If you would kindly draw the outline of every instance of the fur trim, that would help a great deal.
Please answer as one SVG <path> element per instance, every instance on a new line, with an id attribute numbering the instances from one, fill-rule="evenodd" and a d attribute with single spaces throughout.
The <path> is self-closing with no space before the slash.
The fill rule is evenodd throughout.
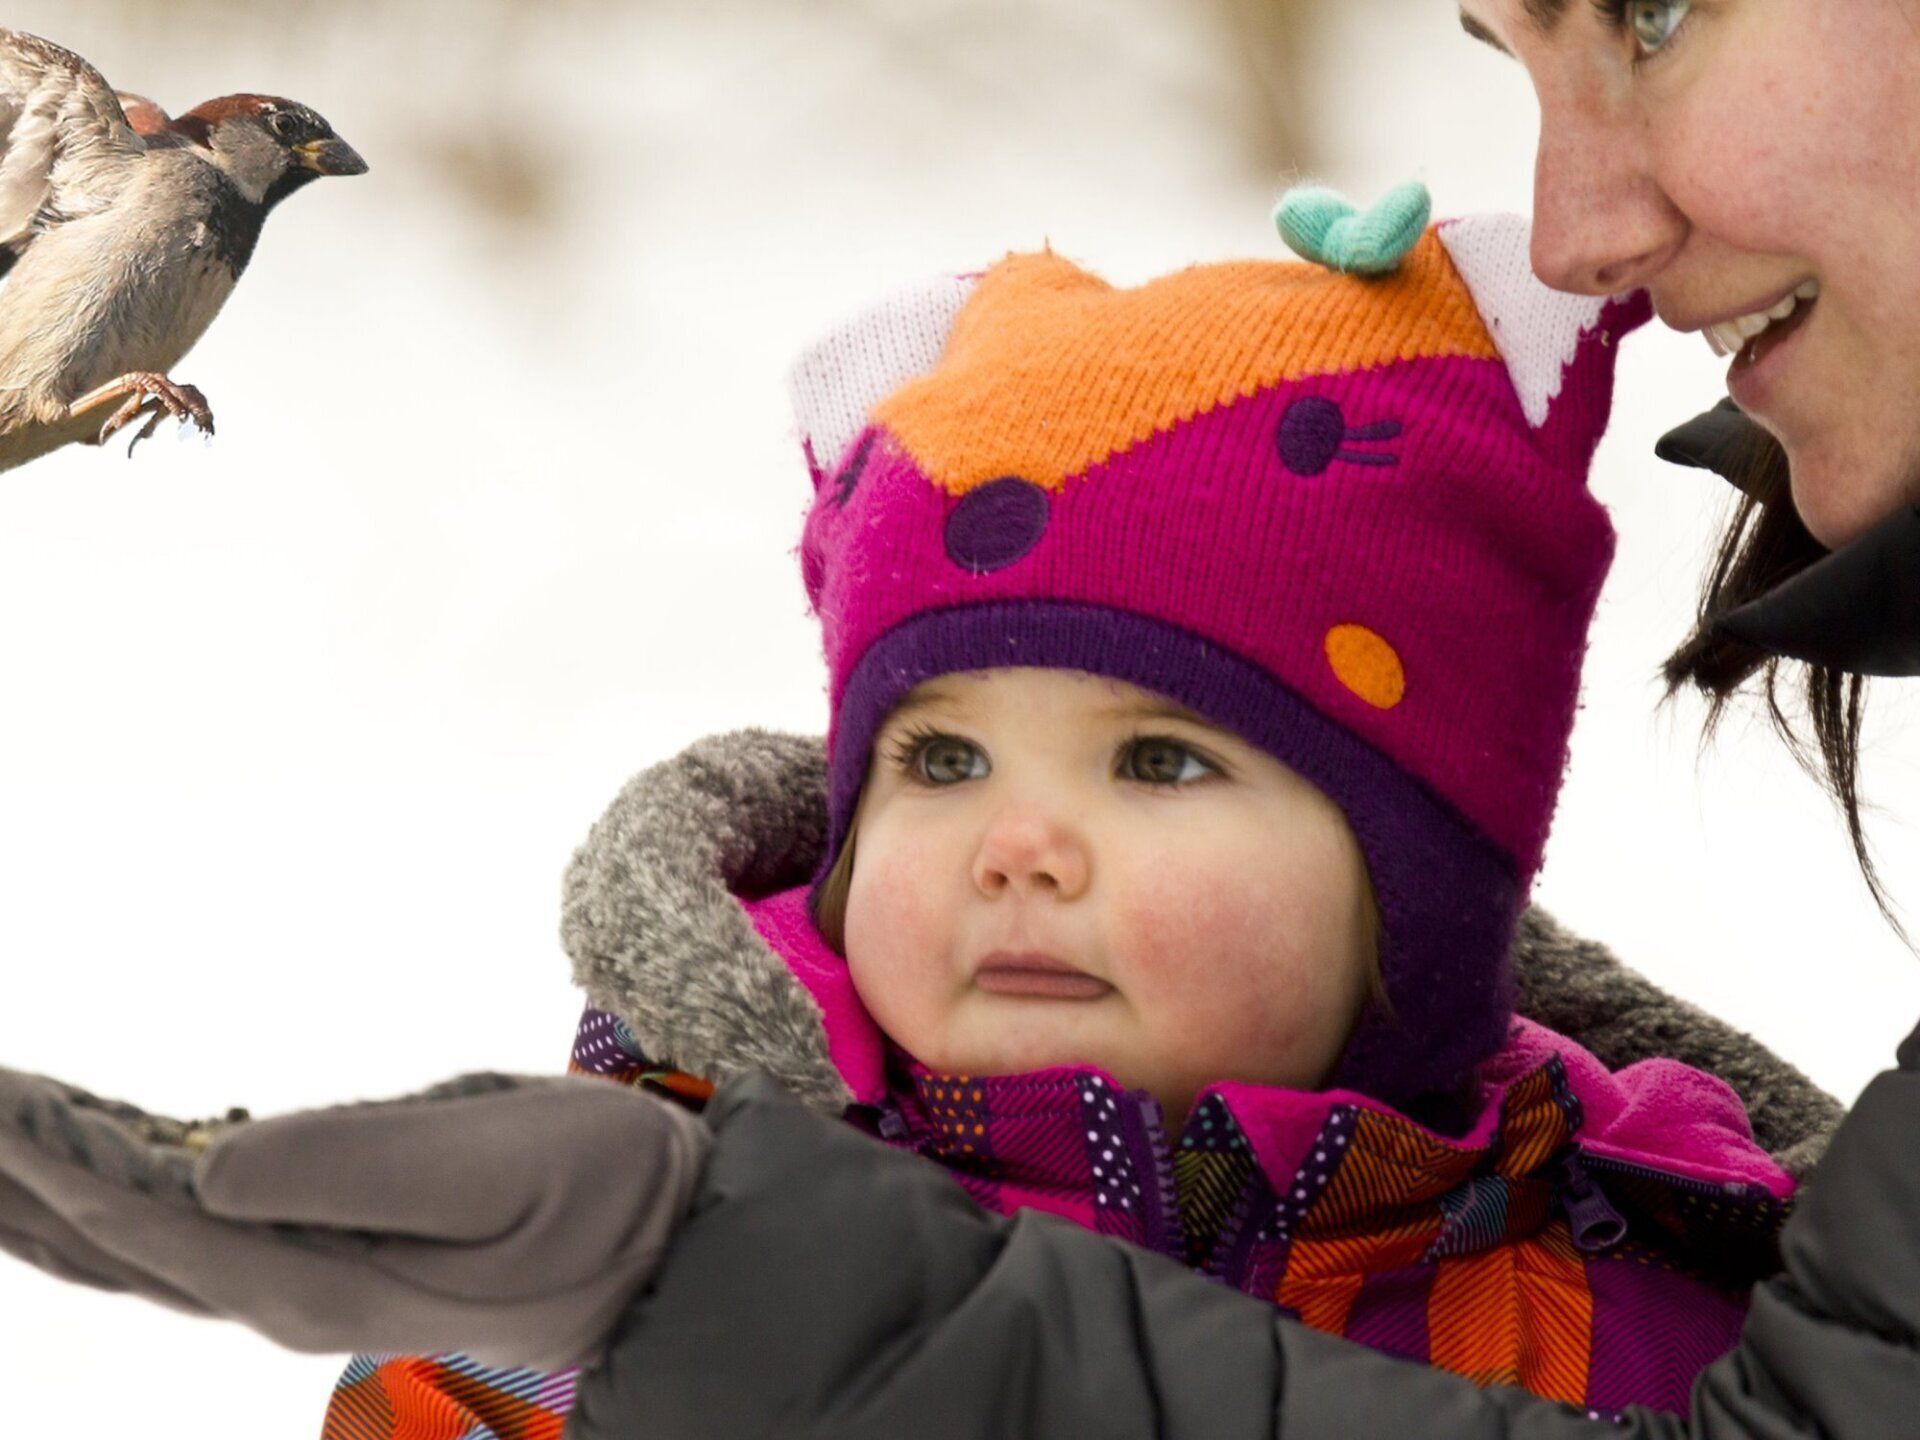
<path id="1" fill-rule="evenodd" d="M 1602 944 L 1573 935 L 1536 906 L 1523 914 L 1513 954 L 1522 1014 L 1582 1044 L 1612 1070 L 1658 1055 L 1673 1058 L 1722 1078 L 1739 1094 L 1749 1113 L 1756 1139 L 1788 1173 L 1802 1179 L 1814 1166 L 1845 1112 L 1841 1103 L 1750 1036 L 1694 1005 L 1668 994 L 1620 962 Z"/>
<path id="2" fill-rule="evenodd" d="M 768 894 L 808 880 L 826 841 L 826 768 L 820 739 L 748 729 L 704 739 L 636 776 L 624 786 L 572 859 L 564 883 L 562 938 L 575 978 L 593 1005 L 623 1020 L 647 1056 L 720 1084 L 750 1070 L 765 1070 L 811 1105 L 837 1113 L 853 1097 L 829 1057 L 821 1010 L 781 958 L 766 945 L 734 897 Z"/>
<path id="3" fill-rule="evenodd" d="M 821 739 L 754 728 L 707 738 L 629 780 L 576 853 L 567 873 L 562 934 L 575 977 L 593 1005 L 622 1019 L 648 1056 L 720 1084 L 748 1070 L 766 1070 L 812 1105 L 836 1114 L 852 1097 L 828 1055 L 821 1009 L 786 964 L 761 938 L 734 897 L 755 898 L 808 882 L 825 846 L 827 768 Z M 1718 1074 L 1746 1103 L 1758 1141 L 1797 1178 L 1810 1171 L 1844 1112 L 1838 1102 L 1755 1040 L 1626 968 L 1602 945 L 1573 936 L 1536 907 L 1521 920 L 1512 957 L 1524 1015 L 1582 1044 L 1613 1070 L 1660 1055 Z"/>

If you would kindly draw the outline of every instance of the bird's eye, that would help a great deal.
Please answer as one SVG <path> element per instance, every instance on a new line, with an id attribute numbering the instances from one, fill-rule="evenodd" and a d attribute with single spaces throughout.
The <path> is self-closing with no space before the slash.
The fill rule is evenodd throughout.
<path id="1" fill-rule="evenodd" d="M 268 123 L 271 130 L 275 135 L 283 139 L 292 136 L 298 128 L 297 118 L 288 111 L 275 111 L 270 115 Z"/>

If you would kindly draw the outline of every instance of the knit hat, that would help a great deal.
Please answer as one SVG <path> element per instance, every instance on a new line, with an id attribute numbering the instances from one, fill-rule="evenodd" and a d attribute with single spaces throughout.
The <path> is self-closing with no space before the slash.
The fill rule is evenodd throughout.
<path id="1" fill-rule="evenodd" d="M 792 384 L 815 491 L 799 551 L 808 600 L 821 621 L 830 676 L 829 843 L 813 881 L 814 898 L 844 844 L 878 727 L 915 684 L 946 673 L 1009 666 L 1064 667 L 1125 681 L 1175 700 L 1272 755 L 1317 786 L 1344 811 L 1366 859 L 1382 919 L 1380 966 L 1390 1008 L 1364 1012 L 1331 1081 L 1399 1106 L 1452 1090 L 1503 1042 L 1513 1005 L 1507 950 L 1542 852 L 1566 757 L 1588 627 L 1613 548 L 1613 530 L 1585 480 L 1610 404 L 1616 342 L 1651 313 L 1644 294 L 1606 301 L 1553 293 L 1532 277 L 1525 221 L 1489 215 L 1416 228 L 1397 266 L 1375 278 L 1277 259 L 1194 266 L 1134 288 L 1117 288 L 1052 252 L 1011 254 L 987 271 L 906 288 L 832 332 L 798 362 Z"/>

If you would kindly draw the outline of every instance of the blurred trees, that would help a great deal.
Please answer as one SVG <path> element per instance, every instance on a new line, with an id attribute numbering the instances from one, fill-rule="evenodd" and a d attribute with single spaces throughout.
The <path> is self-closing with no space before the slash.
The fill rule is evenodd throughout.
<path id="1" fill-rule="evenodd" d="M 1232 164 L 1273 177 L 1313 166 L 1316 151 L 1292 81 L 1316 11 L 1306 0 L 885 0 L 276 0 L 270 7 L 242 0 L 15 0 L 8 22 L 81 50 L 119 86 L 149 93 L 172 111 L 234 88 L 276 89 L 275 72 L 307 71 L 325 59 L 360 76 L 363 92 L 350 102 L 362 115 L 372 103 L 405 116 L 422 178 L 465 206 L 474 223 L 511 240 L 558 221 L 574 202 L 589 203 L 592 178 L 573 173 L 582 153 L 623 132 L 643 139 L 650 89 L 707 77 L 717 106 L 793 104 L 815 119 L 833 105 L 832 90 L 893 94 L 888 136 L 865 133 L 864 144 L 922 145 L 933 160 L 943 136 L 975 130 L 1044 146 L 1047 132 L 1006 137 L 995 121 L 1045 115 L 1035 91 L 1064 85 L 1085 92 L 1105 72 L 1117 90 L 1168 52 L 1206 55 L 1182 91 Z M 579 119 L 579 90 L 607 95 L 612 105 L 598 134 Z M 321 109 L 349 113 L 345 99 L 300 94 Z M 617 66 L 628 71 L 628 92 L 595 72 Z M 242 72 L 232 58 L 249 51 L 261 58 Z M 819 71 L 811 93 L 800 73 Z M 555 92 L 555 58 L 566 92 Z"/>

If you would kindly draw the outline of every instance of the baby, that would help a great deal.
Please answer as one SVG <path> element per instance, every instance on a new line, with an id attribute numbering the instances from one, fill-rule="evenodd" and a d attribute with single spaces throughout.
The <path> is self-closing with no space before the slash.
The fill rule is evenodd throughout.
<path id="1" fill-rule="evenodd" d="M 1609 1415 L 1633 1404 L 1681 1411 L 1697 1372 L 1731 1347 L 1794 1187 L 1722 1080 L 1659 1058 L 1613 1074 L 1582 1046 L 1516 1014 L 1509 954 L 1559 790 L 1588 626 L 1614 541 L 1585 476 L 1609 407 L 1616 342 L 1647 317 L 1647 303 L 1557 296 L 1531 279 L 1523 224 L 1496 216 L 1419 229 L 1368 279 L 1321 265 L 1263 261 L 1202 266 L 1119 290 L 1052 253 L 1012 255 L 986 272 L 904 291 L 803 358 L 795 379 L 815 494 L 799 551 L 808 598 L 823 624 L 833 714 L 826 752 L 761 731 L 710 743 L 637 778 L 597 828 L 569 874 L 566 941 L 589 997 L 572 1068 L 699 1101 L 713 1082 L 752 1068 L 943 1167 L 990 1209 L 1039 1208 L 1168 1255 L 1358 1343 Z M 462 1412 L 507 1434 L 487 1403 L 565 1411 L 565 1377 L 490 1376 L 456 1357 L 356 1359 L 335 1398 L 330 1435 L 414 1435 L 396 1415 Z"/>

